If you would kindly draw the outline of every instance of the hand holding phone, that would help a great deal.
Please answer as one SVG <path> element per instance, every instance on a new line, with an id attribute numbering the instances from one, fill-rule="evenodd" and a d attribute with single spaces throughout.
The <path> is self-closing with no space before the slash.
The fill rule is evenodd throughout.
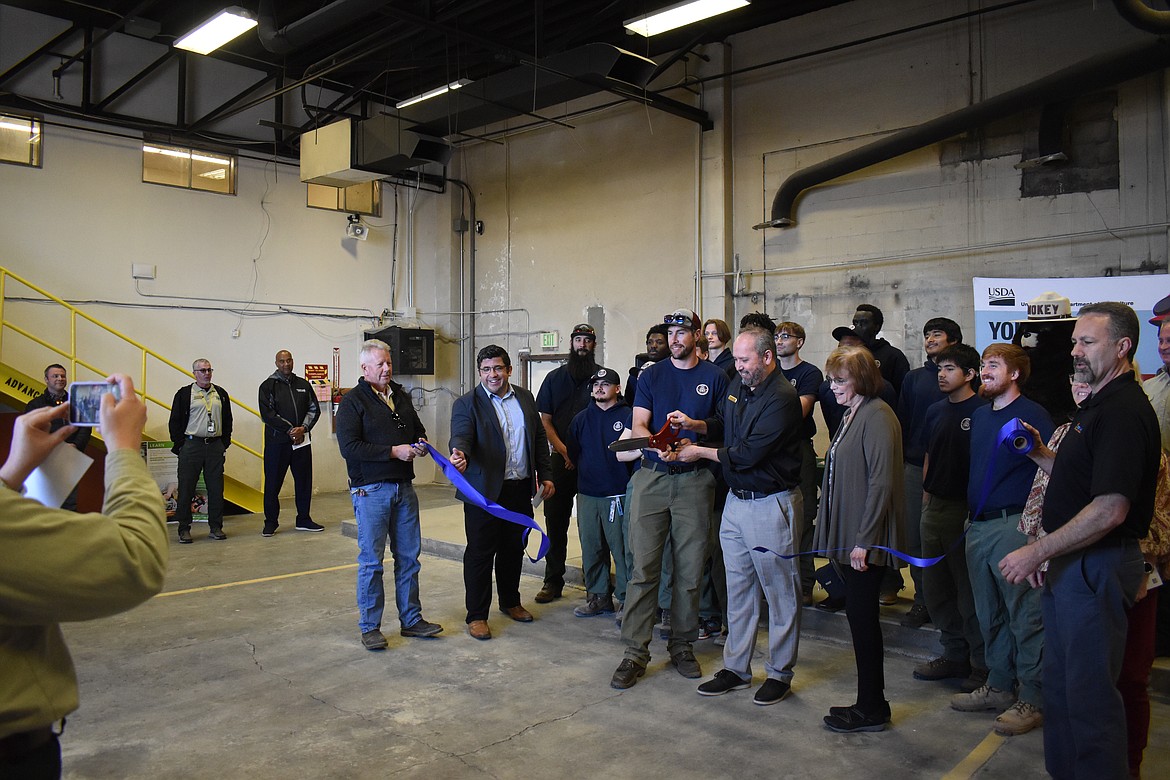
<path id="1" fill-rule="evenodd" d="M 94 381 L 90 382 L 73 382 L 68 389 L 70 408 L 69 417 L 70 424 L 81 427 L 95 427 L 99 425 L 100 421 L 101 398 L 104 393 L 111 393 L 116 401 L 120 401 L 122 397 L 119 385 L 103 381 Z"/>

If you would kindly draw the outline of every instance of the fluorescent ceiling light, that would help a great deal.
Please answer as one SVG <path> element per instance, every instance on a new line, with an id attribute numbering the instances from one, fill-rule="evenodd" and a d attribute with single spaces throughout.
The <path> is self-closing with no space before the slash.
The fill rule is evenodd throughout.
<path id="1" fill-rule="evenodd" d="M 681 27 L 714 16 L 749 5 L 751 0 L 686 0 L 647 15 L 626 21 L 623 26 L 632 32 L 648 37 Z"/>
<path id="2" fill-rule="evenodd" d="M 471 83 L 471 80 L 464 78 L 439 87 L 395 104 L 395 109 L 401 109 L 406 107 L 444 94 L 452 90 L 456 90 Z"/>
<path id="3" fill-rule="evenodd" d="M 236 6 L 225 9 L 175 41 L 174 47 L 205 55 L 219 48 L 257 25 L 257 21 L 244 9 Z"/>

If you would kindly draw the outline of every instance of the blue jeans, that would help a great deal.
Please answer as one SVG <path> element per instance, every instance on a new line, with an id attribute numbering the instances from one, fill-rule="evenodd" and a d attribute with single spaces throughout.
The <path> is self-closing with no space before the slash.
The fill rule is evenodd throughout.
<path id="1" fill-rule="evenodd" d="M 384 609 L 383 561 L 388 537 L 393 560 L 396 603 L 401 626 L 405 628 L 415 624 L 422 618 L 419 591 L 419 556 L 421 552 L 421 537 L 417 496 L 410 482 L 384 482 L 352 487 L 350 492 L 358 527 L 357 603 L 359 610 L 359 627 L 363 633 L 380 628 Z"/>

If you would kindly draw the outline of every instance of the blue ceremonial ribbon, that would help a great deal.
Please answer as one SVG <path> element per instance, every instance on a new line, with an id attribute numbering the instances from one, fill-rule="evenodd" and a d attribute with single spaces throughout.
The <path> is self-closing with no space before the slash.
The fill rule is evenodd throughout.
<path id="1" fill-rule="evenodd" d="M 1034 438 L 1019 418 L 1013 418 L 1002 426 L 997 436 L 992 455 L 985 473 L 978 505 L 971 517 L 979 517 L 993 486 L 991 482 L 997 460 L 1001 449 L 1024 456 L 1030 453 L 1034 446 Z M 866 549 L 881 550 L 911 565 L 923 568 L 935 565 L 956 549 L 963 542 L 970 525 L 942 555 L 928 558 L 917 557 L 890 547 L 879 545 L 874 545 Z M 758 545 L 753 551 L 772 554 L 789 561 L 802 555 L 819 555 L 827 558 L 829 553 L 848 551 L 853 548 L 840 548 L 817 550 L 792 554 L 782 554 Z"/>
<path id="2" fill-rule="evenodd" d="M 545 557 L 549 547 L 549 540 L 547 535 L 535 519 L 506 508 L 495 502 L 487 500 L 477 489 L 472 486 L 457 468 L 428 442 L 424 442 L 431 456 L 440 467 L 444 475 L 466 498 L 467 502 L 498 518 L 524 527 L 523 540 L 526 546 L 530 532 L 535 530 L 542 536 L 536 558 L 528 557 L 534 563 Z"/>

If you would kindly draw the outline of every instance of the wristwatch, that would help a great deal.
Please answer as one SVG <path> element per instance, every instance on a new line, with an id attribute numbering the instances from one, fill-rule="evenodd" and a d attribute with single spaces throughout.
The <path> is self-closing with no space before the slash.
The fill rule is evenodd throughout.
<path id="1" fill-rule="evenodd" d="M 1147 575 L 1153 572 L 1154 568 L 1152 564 L 1148 561 L 1144 561 L 1144 571 Z"/>

